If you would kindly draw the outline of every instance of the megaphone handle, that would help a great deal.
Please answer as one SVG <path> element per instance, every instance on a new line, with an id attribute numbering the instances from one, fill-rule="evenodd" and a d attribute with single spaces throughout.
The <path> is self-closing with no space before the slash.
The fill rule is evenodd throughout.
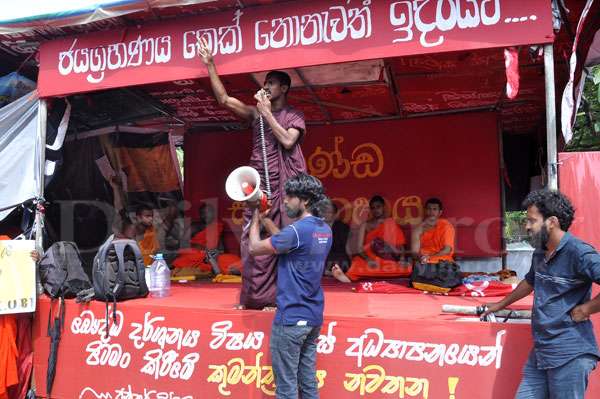
<path id="1" fill-rule="evenodd" d="M 264 123 L 262 115 L 260 115 L 259 118 L 260 137 L 261 143 L 261 147 L 263 158 L 263 162 L 265 178 L 265 190 L 268 198 L 271 198 L 271 189 L 270 184 L 268 164 L 266 147 L 264 127 Z"/>

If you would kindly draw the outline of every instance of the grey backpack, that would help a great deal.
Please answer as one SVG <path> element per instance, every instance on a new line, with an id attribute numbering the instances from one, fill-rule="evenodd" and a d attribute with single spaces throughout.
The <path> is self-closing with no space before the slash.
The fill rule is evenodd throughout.
<path id="1" fill-rule="evenodd" d="M 96 299 L 107 302 L 111 301 L 114 302 L 129 299 L 144 297 L 148 295 L 148 288 L 145 279 L 145 268 L 140 250 L 136 241 L 127 239 L 114 239 L 112 235 L 100 248 L 94 259 L 92 273 L 93 283 Z"/>
<path id="2" fill-rule="evenodd" d="M 45 291 L 51 298 L 75 298 L 80 293 L 84 291 L 89 290 L 92 286 L 87 274 L 83 270 L 83 262 L 77 246 L 74 242 L 60 241 L 53 244 L 44 254 L 41 259 L 39 264 L 40 278 Z"/>

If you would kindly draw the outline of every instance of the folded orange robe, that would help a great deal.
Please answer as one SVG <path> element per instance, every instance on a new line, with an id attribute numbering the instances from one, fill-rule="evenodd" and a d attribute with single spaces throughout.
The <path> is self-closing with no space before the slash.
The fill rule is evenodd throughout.
<path id="1" fill-rule="evenodd" d="M 152 264 L 153 260 L 151 256 L 158 252 L 160 248 L 154 227 L 149 227 L 144 233 L 142 240 L 138 243 L 144 262 L 145 266 Z"/>
<path id="2" fill-rule="evenodd" d="M 377 239 L 382 240 L 389 245 L 398 248 L 406 243 L 405 237 L 403 232 L 393 218 L 387 218 L 381 224 L 371 231 L 366 234 L 364 242 L 365 242 L 363 250 L 366 255 L 377 263 L 377 267 L 372 268 L 365 259 L 359 256 L 354 256 L 350 267 L 346 274 L 350 280 L 355 281 L 365 278 L 393 278 L 410 276 L 412 270 L 410 264 L 382 258 L 377 256 L 371 244 Z"/>
<path id="3" fill-rule="evenodd" d="M 420 255 L 432 255 L 442 250 L 446 246 L 451 246 L 451 251 L 449 254 L 440 256 L 430 256 L 429 263 L 438 263 L 443 260 L 448 261 L 453 261 L 453 257 L 455 246 L 455 230 L 453 225 L 446 219 L 438 219 L 434 227 L 422 233 L 420 240 Z"/>
<path id="4" fill-rule="evenodd" d="M 207 249 L 214 249 L 218 248 L 219 241 L 223 228 L 222 223 L 214 222 L 203 230 L 195 234 L 192 238 L 190 242 L 194 247 L 180 249 L 177 257 L 173 263 L 174 268 L 183 268 L 192 267 L 197 268 L 203 271 L 212 272 L 212 266 L 207 262 L 205 262 Z M 217 263 L 222 274 L 229 274 L 231 266 L 240 271 L 242 270 L 241 257 L 231 254 L 224 253 L 217 256 Z"/>

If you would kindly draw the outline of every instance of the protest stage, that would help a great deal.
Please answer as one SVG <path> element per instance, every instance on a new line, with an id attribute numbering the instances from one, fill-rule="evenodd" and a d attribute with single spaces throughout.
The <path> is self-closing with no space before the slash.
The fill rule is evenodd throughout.
<path id="1" fill-rule="evenodd" d="M 117 303 L 117 324 L 110 320 L 110 337 L 105 339 L 105 304 L 99 301 L 83 306 L 67 300 L 65 323 L 58 354 L 57 372 L 51 398 L 170 398 L 262 398 L 275 397 L 269 350 L 269 337 L 273 312 L 233 310 L 239 291 L 239 284 L 223 285 L 197 283 L 174 285 L 170 297 L 161 299 L 148 298 Z M 322 398 L 384 398 L 388 397 L 445 398 L 512 398 L 520 380 L 520 371 L 531 346 L 530 328 L 528 324 L 464 322 L 454 321 L 459 315 L 441 314 L 441 304 L 473 306 L 497 299 L 437 296 L 422 294 L 359 294 L 352 291 L 351 286 L 325 281 L 325 321 L 318 344 L 317 376 Z M 44 297 L 40 302 L 34 330 L 35 378 L 38 395 L 44 395 L 50 341 L 46 334 L 50 300 Z M 592 375 L 588 398 L 600 394 L 600 376 Z M 529 308 L 532 299 L 528 298 L 515 304 L 515 308 Z"/>

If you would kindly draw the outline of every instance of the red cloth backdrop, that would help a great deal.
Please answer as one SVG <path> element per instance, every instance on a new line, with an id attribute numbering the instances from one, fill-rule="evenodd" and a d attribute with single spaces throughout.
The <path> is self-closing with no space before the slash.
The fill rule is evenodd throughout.
<path id="1" fill-rule="evenodd" d="M 354 226 L 366 217 L 368 199 L 377 193 L 387 200 L 390 212 L 409 234 L 410 227 L 422 215 L 425 199 L 434 196 L 444 201 L 444 215 L 457 226 L 457 255 L 462 256 L 498 256 L 500 249 L 500 181 L 496 115 L 492 113 L 472 113 L 467 114 L 405 120 L 362 123 L 347 125 L 309 126 L 303 148 L 310 172 L 322 179 L 328 194 L 341 207 L 340 218 Z M 246 164 L 250 153 L 251 139 L 249 132 L 190 134 L 185 138 L 185 198 L 192 203 L 192 217 L 197 217 L 197 208 L 200 201 L 210 201 L 218 207 L 218 213 L 230 230 L 238 235 L 241 228 L 241 204 L 234 203 L 225 196 L 224 183 L 229 172 L 239 166 Z M 226 248 L 234 252 L 238 243 L 230 236 L 226 238 Z"/>
<path id="2" fill-rule="evenodd" d="M 576 152 L 572 153 L 559 153 L 559 159 L 560 165 L 559 176 L 560 189 L 572 202 L 576 210 L 575 215 L 575 219 L 570 229 L 572 233 L 592 245 L 597 249 L 600 249 L 600 231 L 597 224 L 600 219 L 600 211 L 598 204 L 600 197 L 600 152 Z"/>

